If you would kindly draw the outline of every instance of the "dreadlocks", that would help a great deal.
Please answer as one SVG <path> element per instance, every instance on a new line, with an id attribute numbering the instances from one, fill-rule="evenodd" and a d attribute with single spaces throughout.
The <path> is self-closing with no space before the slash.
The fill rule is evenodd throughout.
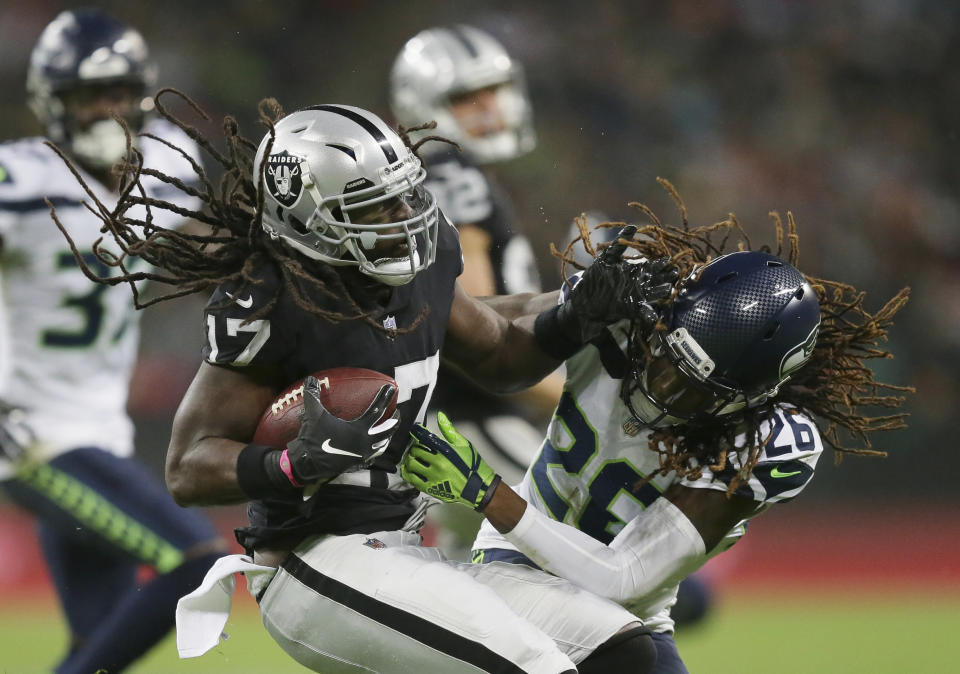
<path id="1" fill-rule="evenodd" d="M 822 322 L 814 351 L 806 364 L 782 387 L 775 399 L 741 413 L 720 417 L 705 426 L 676 426 L 651 433 L 648 446 L 660 456 L 660 473 L 675 471 L 680 477 L 699 478 L 705 465 L 715 472 L 730 471 L 734 474 L 727 493 L 732 493 L 749 477 L 768 438 L 760 437 L 761 422 L 770 416 L 774 404 L 787 403 L 813 415 L 824 439 L 834 450 L 838 463 L 845 453 L 885 457 L 886 453 L 873 448 L 871 437 L 874 432 L 906 428 L 906 412 L 896 411 L 913 388 L 877 381 L 866 362 L 871 359 L 888 359 L 894 356 L 881 347 L 894 316 L 907 302 L 910 288 L 903 288 L 872 315 L 864 306 L 865 293 L 847 284 L 806 276 L 819 300 Z M 679 268 L 681 279 L 697 272 L 714 257 L 730 251 L 732 237 L 736 239 L 736 250 L 753 250 L 750 239 L 733 214 L 715 224 L 690 227 L 685 206 L 675 188 L 668 181 L 657 178 L 679 208 L 682 226 L 664 225 L 648 206 L 637 202 L 629 203 L 654 223 L 638 229 L 637 240 L 626 243 L 649 260 L 668 255 Z M 778 212 L 770 212 L 776 232 L 776 248 L 761 247 L 796 266 L 799 258 L 799 241 L 793 216 L 788 211 L 786 226 Z M 594 257 L 600 252 L 591 241 L 585 215 L 576 220 L 579 233 L 562 252 L 551 244 L 551 252 L 562 261 L 565 278 L 567 265 L 584 268 L 573 260 L 573 248 L 578 242 Z M 627 351 L 630 358 L 651 358 L 647 334 L 632 329 Z M 746 447 L 735 448 L 735 438 L 743 432 L 748 441 Z M 871 414 L 866 407 L 894 410 L 887 414 Z M 597 228 L 623 227 L 623 222 L 600 223 Z M 848 438 L 858 441 L 861 447 L 847 446 Z M 653 329 L 667 330 L 662 321 Z"/>
<path id="2" fill-rule="evenodd" d="M 138 309 L 235 280 L 247 284 L 263 284 L 255 273 L 265 265 L 274 265 L 282 275 L 282 288 L 289 293 L 298 307 L 330 322 L 361 319 L 382 330 L 387 330 L 371 317 L 375 310 L 362 308 L 351 296 L 338 273 L 327 265 L 308 260 L 265 234 L 262 228 L 264 197 L 257 185 L 263 185 L 265 164 L 254 180 L 253 163 L 258 144 L 242 135 L 235 117 L 225 116 L 222 126 L 226 148 L 222 153 L 200 131 L 172 114 L 163 103 L 165 94 L 181 98 L 202 120 L 209 121 L 209 116 L 189 97 L 173 88 L 161 89 L 154 98 L 157 113 L 184 131 L 223 172 L 216 186 L 202 166 L 181 149 L 152 134 L 141 134 L 173 149 L 190 162 L 198 182 L 190 185 L 143 165 L 143 156 L 131 142 L 131 133 L 122 118 L 114 118 L 127 129 L 127 156 L 132 159 L 118 166 L 124 185 L 115 208 L 109 210 L 97 197 L 68 158 L 57 146 L 46 143 L 62 158 L 93 202 L 85 206 L 103 223 L 100 231 L 117 245 L 121 251 L 118 255 L 103 247 L 101 238 L 92 252 L 115 273 L 101 275 L 88 265 L 58 218 L 54 206 L 47 200 L 51 215 L 68 242 L 84 274 L 95 282 L 108 285 L 129 284 Z M 185 209 L 170 202 L 149 197 L 140 181 L 147 175 L 200 200 L 202 206 L 196 210 Z M 201 234 L 164 228 L 154 223 L 153 211 L 159 209 L 205 224 L 210 229 Z M 276 99 L 266 98 L 258 104 L 259 119 L 269 132 L 265 155 L 269 154 L 275 138 L 275 125 L 285 114 Z M 142 298 L 136 283 L 149 280 L 167 284 L 173 288 L 150 299 Z M 279 293 L 259 308 L 246 320 L 254 321 L 269 313 L 280 298 Z M 346 308 L 346 312 L 333 311 L 310 298 L 325 297 Z M 155 269 L 135 272 L 128 267 L 132 258 L 142 259 Z M 403 332 L 414 329 L 430 310 L 426 306 L 413 323 L 390 331 Z M 130 214 L 135 207 L 142 207 L 143 218 Z"/>

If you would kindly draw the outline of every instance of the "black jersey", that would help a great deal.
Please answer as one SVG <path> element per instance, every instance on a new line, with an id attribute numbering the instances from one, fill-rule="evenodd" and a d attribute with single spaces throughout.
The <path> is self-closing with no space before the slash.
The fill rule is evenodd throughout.
<path id="1" fill-rule="evenodd" d="M 525 292 L 540 292 L 540 283 L 535 260 L 529 241 L 512 226 L 516 219 L 512 204 L 504 189 L 489 175 L 473 164 L 467 156 L 454 149 L 426 156 L 427 172 L 426 187 L 436 198 L 441 210 L 455 226 L 471 224 L 478 227 L 491 237 L 490 257 L 494 274 L 497 294 L 509 294 Z"/>
<path id="2" fill-rule="evenodd" d="M 436 198 L 441 209 L 455 226 L 476 225 L 491 237 L 490 260 L 495 278 L 496 294 L 506 294 L 540 291 L 540 283 L 530 242 L 511 225 L 516 218 L 511 201 L 503 188 L 470 160 L 469 156 L 451 148 L 425 157 L 428 170 L 426 185 Z M 483 419 L 491 416 L 514 415 L 524 416 L 522 410 L 508 399 L 490 394 L 449 368 L 443 368 L 433 404 L 451 415 L 453 419 Z"/>
<path id="3" fill-rule="evenodd" d="M 266 543 L 294 544 L 306 535 L 321 533 L 357 533 L 399 528 L 415 509 L 416 490 L 396 489 L 396 466 L 407 443 L 409 427 L 425 418 L 426 408 L 435 385 L 440 351 L 446 330 L 457 277 L 463 269 L 457 233 L 448 222 L 440 222 L 436 260 L 409 283 L 392 289 L 390 299 L 375 319 L 386 328 L 412 326 L 426 306 L 430 312 L 412 332 L 392 334 L 360 319 L 331 323 L 300 308 L 283 286 L 276 268 L 265 267 L 255 283 L 224 284 L 213 293 L 205 312 L 206 340 L 202 355 L 209 364 L 234 368 L 255 367 L 275 369 L 279 381 L 291 383 L 317 371 L 335 367 L 360 367 L 391 375 L 398 383 L 401 421 L 386 452 L 377 459 L 371 469 L 345 475 L 322 487 L 307 502 L 301 499 L 253 501 L 248 508 L 250 526 L 237 531 L 238 540 L 249 550 Z M 264 317 L 246 323 L 248 317 L 279 293 L 278 301 Z M 312 299 L 334 311 L 346 310 L 320 294 Z"/>

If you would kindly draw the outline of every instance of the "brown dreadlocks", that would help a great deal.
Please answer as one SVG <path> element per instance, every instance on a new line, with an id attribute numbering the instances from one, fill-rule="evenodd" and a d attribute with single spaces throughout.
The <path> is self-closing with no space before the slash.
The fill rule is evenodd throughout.
<path id="1" fill-rule="evenodd" d="M 122 251 L 117 255 L 101 246 L 102 237 L 94 247 L 96 257 L 113 269 L 113 273 L 101 276 L 85 262 L 48 200 L 52 217 L 68 241 L 81 269 L 92 281 L 106 285 L 129 284 L 137 309 L 210 288 L 228 281 L 261 284 L 255 272 L 267 264 L 275 265 L 283 278 L 283 286 L 300 308 L 331 322 L 362 319 L 381 330 L 387 330 L 371 317 L 375 309 L 364 309 L 350 296 L 339 274 L 329 266 L 306 259 L 264 233 L 262 226 L 264 198 L 257 185 L 263 183 L 265 163 L 255 181 L 251 173 L 258 144 L 242 136 L 235 118 L 227 115 L 222 122 L 226 149 L 222 153 L 200 131 L 172 114 L 162 102 L 166 94 L 178 97 L 206 122 L 211 118 L 186 95 L 172 88 L 161 89 L 154 98 L 157 113 L 184 131 L 223 172 L 216 186 L 202 166 L 181 149 L 151 134 L 141 134 L 173 149 L 190 162 L 197 177 L 197 185 L 188 184 L 143 165 L 143 155 L 133 146 L 129 129 L 120 117 L 114 118 L 127 129 L 127 155 L 131 160 L 119 166 L 124 186 L 116 207 L 111 210 L 101 203 L 64 152 L 47 142 L 66 163 L 93 202 L 86 207 L 103 222 L 101 230 Z M 187 210 L 169 202 L 148 197 L 140 181 L 143 176 L 150 176 L 202 202 L 200 210 Z M 200 234 L 168 229 L 155 224 L 152 212 L 156 209 L 172 212 L 207 226 L 209 231 Z M 275 140 L 275 125 L 285 114 L 276 99 L 266 98 L 258 104 L 259 120 L 268 130 L 267 156 Z M 167 284 L 173 288 L 150 299 L 142 299 L 136 283 L 148 280 Z M 429 125 L 399 131 L 402 138 L 414 152 L 427 140 L 447 140 L 432 136 L 411 147 L 407 133 L 433 127 Z M 270 312 L 279 298 L 279 294 L 257 309 L 246 321 L 256 320 Z M 127 267 L 132 257 L 141 258 L 156 270 L 132 271 Z M 346 308 L 346 312 L 333 311 L 310 298 L 325 297 Z M 413 329 L 430 312 L 427 306 L 411 325 L 389 330 L 401 333 Z M 130 215 L 131 209 L 141 205 L 147 214 L 141 219 Z"/>
<path id="2" fill-rule="evenodd" d="M 660 473 L 675 471 L 682 477 L 698 478 L 707 464 L 713 472 L 733 468 L 737 469 L 728 491 L 731 495 L 749 477 L 768 438 L 761 437 L 759 428 L 775 404 L 788 403 L 813 415 L 824 439 L 834 450 L 838 463 L 846 453 L 884 457 L 886 453 L 872 448 L 871 436 L 874 432 L 906 428 L 906 413 L 873 414 L 862 408 L 873 407 L 897 411 L 912 388 L 876 381 L 866 361 L 894 357 L 881 347 L 894 316 L 907 302 L 910 288 L 903 288 L 873 315 L 864 308 L 865 293 L 847 284 L 806 276 L 820 302 L 822 321 L 817 342 L 811 358 L 780 390 L 775 399 L 740 414 L 720 417 L 707 426 L 674 427 L 656 431 L 650 435 L 649 447 L 660 455 Z M 678 206 L 683 226 L 665 225 L 644 203 L 629 203 L 654 223 L 637 229 L 638 239 L 629 243 L 639 254 L 650 259 L 667 256 L 679 267 L 681 279 L 731 248 L 731 237 L 737 237 L 735 250 L 752 250 L 751 241 L 733 214 L 716 224 L 691 227 L 681 198 L 669 181 L 657 178 Z M 771 212 L 776 234 L 776 249 L 762 248 L 798 266 L 799 241 L 793 216 L 788 211 L 786 228 L 780 214 Z M 573 248 L 578 242 L 594 257 L 599 252 L 592 243 L 585 215 L 577 219 L 579 233 L 562 252 L 551 246 L 551 252 L 562 261 L 565 278 L 567 264 L 583 268 L 573 260 Z M 651 357 L 646 335 L 636 335 L 631 340 L 632 357 Z M 742 432 L 747 439 L 746 447 L 736 448 L 733 441 Z M 599 223 L 598 228 L 623 227 L 624 222 Z M 861 447 L 846 446 L 847 437 L 859 442 Z M 661 321 L 654 329 L 667 330 Z"/>

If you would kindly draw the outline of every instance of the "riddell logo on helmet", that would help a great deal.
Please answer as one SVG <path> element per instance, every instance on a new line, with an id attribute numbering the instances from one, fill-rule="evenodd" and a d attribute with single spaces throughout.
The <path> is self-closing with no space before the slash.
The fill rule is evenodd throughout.
<path id="1" fill-rule="evenodd" d="M 283 152 L 268 156 L 265 174 L 266 185 L 271 196 L 283 206 L 289 208 L 295 205 L 299 200 L 303 191 L 300 163 L 303 159 L 284 150 Z"/>

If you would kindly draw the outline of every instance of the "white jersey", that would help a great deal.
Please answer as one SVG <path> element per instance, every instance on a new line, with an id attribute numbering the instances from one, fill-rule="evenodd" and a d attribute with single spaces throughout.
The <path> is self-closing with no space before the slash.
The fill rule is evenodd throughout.
<path id="1" fill-rule="evenodd" d="M 41 458 L 48 459 L 76 447 L 95 446 L 125 457 L 133 452 L 133 426 L 126 412 L 128 388 L 138 346 L 137 315 L 128 285 L 106 286 L 93 283 L 82 272 L 68 243 L 52 219 L 45 198 L 51 202 L 84 259 L 101 276 L 111 271 L 92 254 L 93 245 L 103 237 L 105 249 L 111 250 L 111 237 L 100 233 L 101 221 L 82 204 L 93 202 L 62 160 L 37 137 L 0 144 L 0 236 L 2 243 L 4 334 L 0 337 L 5 361 L 0 367 L 5 375 L 0 382 L 0 399 L 27 410 L 30 425 L 40 441 Z M 189 163 L 175 151 L 152 139 L 142 138 L 139 142 L 145 165 L 192 184 L 198 182 Z M 196 145 L 185 133 L 165 120 L 151 120 L 144 129 L 198 157 Z M 195 208 L 200 204 L 154 178 L 143 177 L 142 182 L 151 197 L 175 201 L 184 208 Z M 84 181 L 107 208 L 115 207 L 117 196 L 80 168 Z M 181 224 L 180 216 L 152 208 L 154 223 L 168 228 Z M 0 478 L 10 475 L 10 465 L 0 461 Z M 129 215 L 143 219 L 143 211 L 130 210 Z M 132 260 L 133 270 L 145 267 Z"/>
<path id="2" fill-rule="evenodd" d="M 643 481 L 659 467 L 658 454 L 648 448 L 649 430 L 638 426 L 620 396 L 621 379 L 611 377 L 603 365 L 612 356 L 591 345 L 566 361 L 567 377 L 564 392 L 539 454 L 516 489 L 523 498 L 547 516 L 577 528 L 608 545 L 627 523 L 656 501 L 669 486 L 677 482 L 689 488 L 726 491 L 738 464 L 714 474 L 705 466 L 701 479 L 680 479 L 672 472 Z M 783 405 L 760 427 L 765 446 L 750 479 L 735 492 L 765 505 L 789 500 L 801 492 L 812 476 L 823 446 L 814 422 L 796 410 Z M 624 604 L 655 631 L 672 631 L 669 609 L 675 603 L 677 583 L 673 582 L 645 596 L 633 597 Z M 475 550 L 495 548 L 517 550 L 485 520 L 474 545 Z M 714 550 L 708 551 L 703 561 L 730 547 L 746 530 L 746 521 L 739 523 Z M 622 325 L 611 330 L 621 345 L 626 343 Z M 745 445 L 745 436 L 738 437 L 737 446 Z M 618 350 L 612 341 L 607 347 Z"/>

